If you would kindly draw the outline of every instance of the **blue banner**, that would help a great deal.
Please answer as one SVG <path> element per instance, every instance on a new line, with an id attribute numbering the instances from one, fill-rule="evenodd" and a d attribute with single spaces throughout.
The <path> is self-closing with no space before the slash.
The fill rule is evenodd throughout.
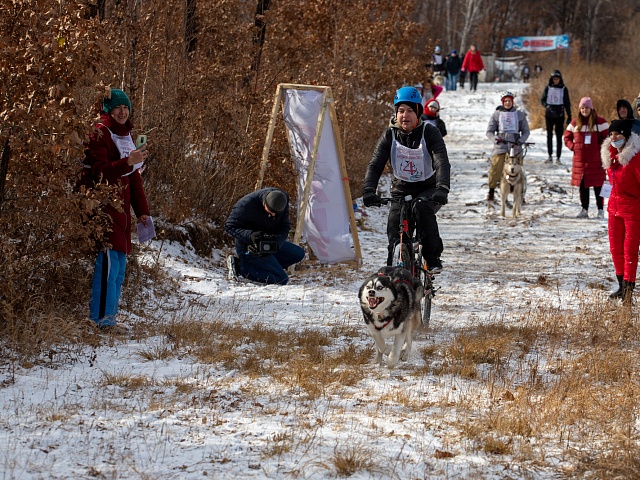
<path id="1" fill-rule="evenodd" d="M 569 48 L 569 34 L 564 35 L 550 36 L 533 36 L 511 37 L 505 38 L 504 42 L 505 46 L 505 51 L 544 51 Z"/>

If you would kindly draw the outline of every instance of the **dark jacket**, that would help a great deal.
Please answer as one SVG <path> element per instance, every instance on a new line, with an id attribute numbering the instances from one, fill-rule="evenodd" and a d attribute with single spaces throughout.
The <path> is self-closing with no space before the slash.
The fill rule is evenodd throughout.
<path id="1" fill-rule="evenodd" d="M 420 119 L 417 127 L 409 133 L 405 133 L 398 127 L 395 115 L 391 120 L 389 126 L 382 135 L 379 140 L 367 169 L 363 189 L 371 188 L 375 190 L 386 165 L 390 160 L 392 141 L 397 140 L 404 146 L 410 148 L 419 148 L 423 134 L 427 149 L 432 158 L 433 163 L 434 175 L 422 182 L 406 182 L 393 177 L 391 189 L 393 193 L 416 196 L 427 189 L 441 187 L 448 191 L 450 187 L 450 165 L 445 143 L 440 132 L 436 127 L 425 123 Z"/>
<path id="2" fill-rule="evenodd" d="M 424 114 L 421 117 L 424 122 L 436 126 L 440 132 L 443 138 L 447 135 L 446 124 L 439 116 L 435 116 Z"/>
<path id="3" fill-rule="evenodd" d="M 252 232 L 261 232 L 277 236 L 278 248 L 286 241 L 290 230 L 289 207 L 289 196 L 284 192 L 287 196 L 287 205 L 284 210 L 273 217 L 268 214 L 263 206 L 267 194 L 276 188 L 265 188 L 246 195 L 239 200 L 234 206 L 225 224 L 225 232 L 235 238 L 236 249 L 240 253 L 247 253 L 249 245 L 253 243 L 251 237 Z"/>
<path id="4" fill-rule="evenodd" d="M 451 55 L 448 59 L 445 65 L 445 70 L 446 68 L 447 73 L 454 75 L 459 73 L 461 69 L 462 65 L 462 59 L 457 55 Z"/>
<path id="5" fill-rule="evenodd" d="M 567 120 L 569 124 L 572 118 L 571 111 L 571 106 L 569 94 L 567 87 L 564 85 L 562 77 L 560 75 L 560 80 L 557 86 L 553 82 L 553 77 L 549 77 L 549 84 L 545 87 L 541 100 L 542 105 L 545 107 L 545 117 L 554 119 L 559 118 L 564 118 L 566 112 Z M 548 91 L 550 87 L 559 88 L 563 88 L 563 105 L 548 105 L 547 101 Z"/>
<path id="6" fill-rule="evenodd" d="M 131 213 L 132 206 L 136 216 L 150 215 L 148 205 L 139 170 L 127 175 L 132 171 L 133 166 L 128 165 L 128 157 L 120 158 L 120 153 L 112 139 L 109 130 L 117 135 L 124 136 L 129 135 L 133 127 L 130 121 L 122 125 L 104 112 L 97 127 L 98 131 L 91 136 L 85 151 L 85 159 L 84 163 L 88 168 L 83 171 L 83 184 L 89 186 L 100 181 L 119 186 L 119 195 L 122 202 L 122 211 L 111 206 L 105 207 L 105 211 L 110 215 L 112 222 L 112 230 L 107 237 L 112 249 L 127 254 L 132 252 L 131 233 L 132 218 Z"/>

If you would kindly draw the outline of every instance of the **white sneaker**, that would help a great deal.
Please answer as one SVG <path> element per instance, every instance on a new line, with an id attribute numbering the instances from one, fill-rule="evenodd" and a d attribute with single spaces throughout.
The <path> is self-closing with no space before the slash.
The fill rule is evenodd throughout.
<path id="1" fill-rule="evenodd" d="M 239 260 L 235 255 L 230 255 L 227 257 L 228 279 L 230 281 L 237 281 L 240 276 L 239 271 Z"/>
<path id="2" fill-rule="evenodd" d="M 580 218 L 578 219 L 584 218 L 588 218 L 588 212 L 587 210 L 583 208 L 579 214 L 578 214 L 576 218 Z"/>
<path id="3" fill-rule="evenodd" d="M 597 219 L 602 220 L 604 219 L 604 210 L 602 209 L 598 209 L 597 218 Z"/>
<path id="4" fill-rule="evenodd" d="M 552 164 L 553 162 L 553 160 L 551 156 L 549 156 L 545 162 L 547 164 Z"/>

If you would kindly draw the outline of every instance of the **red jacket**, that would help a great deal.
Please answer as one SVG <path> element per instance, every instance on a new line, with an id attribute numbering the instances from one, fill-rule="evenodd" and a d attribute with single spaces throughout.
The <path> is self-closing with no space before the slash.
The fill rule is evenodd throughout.
<path id="1" fill-rule="evenodd" d="M 593 132 L 588 130 L 588 125 L 583 125 L 580 131 L 577 130 L 575 119 L 568 125 L 564 133 L 564 143 L 573 153 L 571 186 L 580 186 L 584 177 L 584 187 L 599 187 L 603 185 L 606 176 L 605 171 L 602 167 L 600 155 L 600 147 L 605 139 L 608 137 L 608 122 L 603 118 L 596 115 L 596 128 Z M 590 143 L 587 143 L 588 139 L 590 139 Z"/>
<path id="2" fill-rule="evenodd" d="M 640 220 L 640 138 L 636 133 L 632 133 L 621 152 L 610 145 L 611 141 L 609 138 L 604 141 L 601 150 L 601 157 L 602 167 L 606 169 L 612 188 L 608 203 L 609 216 L 619 216 L 628 220 Z"/>
<path id="3" fill-rule="evenodd" d="M 119 151 L 112 139 L 109 130 L 115 134 L 122 136 L 130 134 L 133 126 L 129 120 L 124 126 L 116 122 L 111 116 L 103 114 L 97 127 L 99 131 L 92 135 L 85 151 L 85 165 L 89 166 L 93 182 L 106 182 L 120 185 L 119 194 L 122 203 L 123 211 L 119 211 L 111 206 L 106 206 L 105 210 L 110 216 L 112 220 L 112 230 L 107 236 L 113 250 L 128 254 L 132 251 L 131 236 L 131 227 L 132 223 L 131 208 L 132 206 L 136 216 L 150 215 L 145 193 L 139 170 L 127 176 L 122 176 L 132 171 L 133 167 L 128 164 L 128 157 L 121 159 Z"/>
<path id="4" fill-rule="evenodd" d="M 482 59 L 480 52 L 478 50 L 474 53 L 469 50 L 465 55 L 462 66 L 462 71 L 473 72 L 479 72 L 485 68 Z"/>

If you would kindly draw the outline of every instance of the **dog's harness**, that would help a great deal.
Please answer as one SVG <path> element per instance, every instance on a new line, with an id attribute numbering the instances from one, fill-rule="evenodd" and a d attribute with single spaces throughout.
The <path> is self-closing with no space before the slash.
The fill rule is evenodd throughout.
<path id="1" fill-rule="evenodd" d="M 383 329 L 390 323 L 394 320 L 394 317 L 391 317 L 383 326 L 379 327 L 374 326 L 374 327 L 377 331 L 381 331 Z"/>

